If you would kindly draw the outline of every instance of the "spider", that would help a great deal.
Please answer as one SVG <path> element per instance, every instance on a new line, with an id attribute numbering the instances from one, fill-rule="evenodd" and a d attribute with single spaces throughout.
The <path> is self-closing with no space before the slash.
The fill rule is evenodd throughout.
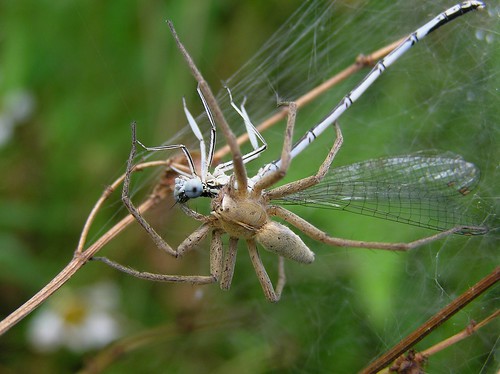
<path id="1" fill-rule="evenodd" d="M 164 275 L 138 271 L 116 263 L 106 258 L 96 258 L 115 268 L 140 278 L 157 281 L 202 284 L 219 282 L 221 289 L 227 290 L 231 286 L 239 240 L 245 241 L 256 273 L 266 298 L 273 303 L 280 299 L 286 280 L 284 268 L 284 258 L 307 264 L 314 261 L 314 254 L 297 234 L 286 226 L 272 219 L 276 217 L 286 222 L 313 239 L 334 246 L 368 248 L 395 251 L 406 251 L 442 238 L 454 233 L 483 234 L 486 228 L 460 225 L 409 243 L 368 242 L 331 237 L 302 218 L 281 206 L 273 205 L 272 201 L 298 196 L 303 192 L 321 184 L 343 142 L 342 132 L 337 122 L 338 117 L 381 75 L 384 70 L 419 40 L 442 25 L 467 12 L 485 6 L 481 1 L 469 1 L 451 8 L 414 32 L 391 53 L 376 64 L 366 78 L 340 102 L 324 120 L 310 130 L 292 147 L 292 141 L 297 109 L 295 102 L 288 103 L 288 116 L 280 159 L 265 166 L 252 178 L 248 178 L 245 163 L 257 157 L 266 147 L 266 143 L 251 123 L 243 104 L 239 109 L 233 102 L 230 91 L 231 104 L 243 119 L 254 149 L 246 155 L 242 155 L 235 136 L 227 124 L 214 96 L 209 87 L 177 35 L 173 25 L 169 21 L 169 26 L 179 49 L 197 82 L 199 94 L 212 127 L 210 146 L 207 153 L 203 137 L 193 118 L 184 104 L 185 112 L 192 130 L 200 142 L 201 158 L 201 172 L 197 172 L 192 157 L 184 145 L 146 147 L 137 140 L 135 123 L 132 124 L 132 142 L 122 192 L 122 200 L 129 211 L 146 231 L 158 247 L 173 257 L 180 257 L 193 249 L 211 232 L 212 237 L 210 247 L 210 275 Z M 131 201 L 129 189 L 138 144 L 148 150 L 182 149 L 188 161 L 189 173 L 178 168 L 179 176 L 176 180 L 174 196 L 182 210 L 192 218 L 201 222 L 201 226 L 188 236 L 175 250 L 151 227 Z M 285 177 L 292 159 L 304 149 L 331 124 L 335 127 L 336 136 L 331 148 L 316 174 L 278 187 L 272 187 Z M 232 155 L 232 160 L 215 168 L 212 174 L 207 171 L 212 161 L 215 142 L 215 123 L 219 124 Z M 278 255 L 278 279 L 274 287 L 261 260 L 257 247 L 257 243 L 267 250 Z M 211 213 L 206 216 L 191 210 L 186 203 L 190 198 L 211 197 Z M 228 247 L 225 254 L 221 238 L 226 233 L 229 237 Z M 472 164 L 461 163 L 468 166 L 468 172 L 477 170 Z M 461 185 L 459 191 L 468 191 L 469 185 Z M 224 172 L 233 169 L 233 173 L 228 177 Z M 264 144 L 258 147 L 257 137 Z"/>

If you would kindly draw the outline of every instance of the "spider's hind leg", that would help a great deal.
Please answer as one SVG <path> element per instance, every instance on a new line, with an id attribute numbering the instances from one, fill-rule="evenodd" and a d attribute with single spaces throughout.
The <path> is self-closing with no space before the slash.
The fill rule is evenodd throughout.
<path id="1" fill-rule="evenodd" d="M 279 301 L 281 297 L 282 291 L 285 285 L 286 281 L 284 266 L 284 258 L 280 256 L 279 258 L 278 271 L 278 280 L 275 288 L 274 288 L 260 257 L 256 244 L 254 240 L 248 240 L 247 245 L 252 263 L 256 272 L 258 278 L 265 295 L 268 300 L 273 303 Z"/>
<path id="2" fill-rule="evenodd" d="M 210 253 L 210 275 L 170 275 L 146 272 L 136 270 L 113 261 L 105 257 L 93 257 L 92 260 L 101 261 L 107 265 L 127 274 L 141 279 L 158 282 L 179 283 L 189 283 L 198 285 L 214 283 L 218 281 L 222 266 L 221 258 L 222 254 L 222 247 L 220 239 L 220 235 L 216 237 L 214 230 L 214 235 L 211 246 Z M 179 245 L 179 253 L 182 254 L 194 248 L 200 241 L 204 239 L 212 227 L 209 223 L 205 223 L 196 230 Z"/>

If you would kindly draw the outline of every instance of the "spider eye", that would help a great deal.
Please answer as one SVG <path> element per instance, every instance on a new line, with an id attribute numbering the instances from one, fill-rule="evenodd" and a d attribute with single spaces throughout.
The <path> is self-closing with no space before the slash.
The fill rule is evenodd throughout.
<path id="1" fill-rule="evenodd" d="M 201 180 L 197 179 L 190 179 L 185 182 L 184 187 L 184 193 L 186 197 L 191 198 L 195 198 L 200 197 L 203 191 L 203 186 Z"/>

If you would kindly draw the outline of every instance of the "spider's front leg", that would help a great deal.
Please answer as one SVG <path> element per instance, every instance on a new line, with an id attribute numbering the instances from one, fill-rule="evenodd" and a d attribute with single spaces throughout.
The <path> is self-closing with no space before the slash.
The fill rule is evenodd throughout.
<path id="1" fill-rule="evenodd" d="M 196 247 L 207 235 L 210 230 L 215 226 L 214 221 L 193 211 L 181 203 L 184 212 L 195 219 L 204 223 L 186 238 L 179 246 L 177 250 L 173 250 L 150 225 L 144 218 L 131 200 L 130 195 L 130 187 L 131 175 L 135 167 L 133 163 L 136 153 L 136 146 L 138 142 L 136 135 L 136 125 L 132 122 L 132 144 L 130 154 L 127 163 L 127 167 L 123 184 L 122 196 L 122 200 L 129 211 L 137 221 L 146 231 L 158 248 L 175 257 L 179 257 Z M 95 257 L 91 260 L 98 260 L 118 270 L 139 278 L 153 281 L 172 282 L 190 283 L 195 284 L 207 284 L 217 282 L 220 274 L 222 265 L 219 260 L 222 255 L 222 246 L 214 233 L 214 238 L 211 250 L 210 275 L 205 276 L 203 275 L 169 275 L 152 273 L 139 271 L 115 262 L 104 257 Z"/>
<path id="2" fill-rule="evenodd" d="M 133 203 L 130 197 L 130 185 L 131 177 L 134 167 L 133 161 L 136 155 L 137 140 L 136 131 L 136 124 L 134 121 L 131 125 L 132 139 L 132 143 L 127 165 L 124 182 L 123 183 L 122 195 L 121 197 L 124 204 L 130 213 L 145 230 L 152 239 L 158 248 L 175 257 L 178 256 L 177 252 L 172 249 L 151 226 L 145 219 Z"/>
<path id="3" fill-rule="evenodd" d="M 318 171 L 315 175 L 304 178 L 300 180 L 289 183 L 266 192 L 265 195 L 266 199 L 271 200 L 279 198 L 298 192 L 302 191 L 320 182 L 324 178 L 343 143 L 343 138 L 341 130 L 337 122 L 335 122 L 336 138 L 332 147 L 327 156 L 321 165 Z"/>

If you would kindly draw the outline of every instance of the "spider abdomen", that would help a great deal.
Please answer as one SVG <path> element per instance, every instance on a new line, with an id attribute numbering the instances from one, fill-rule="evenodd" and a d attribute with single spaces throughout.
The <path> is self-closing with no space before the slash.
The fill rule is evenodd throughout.
<path id="1" fill-rule="evenodd" d="M 315 257 L 314 253 L 307 247 L 300 237 L 287 227 L 275 221 L 268 221 L 257 234 L 255 237 L 258 243 L 259 243 L 266 249 L 283 257 L 302 263 L 312 263 Z"/>

